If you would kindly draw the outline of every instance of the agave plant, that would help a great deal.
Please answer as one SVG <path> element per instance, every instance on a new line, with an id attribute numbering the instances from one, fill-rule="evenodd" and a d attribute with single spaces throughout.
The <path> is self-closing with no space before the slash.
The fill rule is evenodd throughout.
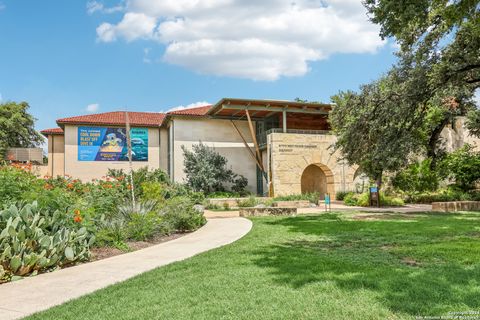
<path id="1" fill-rule="evenodd" d="M 133 214 L 145 215 L 156 210 L 156 209 L 158 202 L 154 200 L 145 200 L 147 201 L 137 202 L 134 204 L 130 202 L 124 205 L 118 207 L 118 211 L 119 215 L 123 217 L 124 219 L 129 220 Z"/>

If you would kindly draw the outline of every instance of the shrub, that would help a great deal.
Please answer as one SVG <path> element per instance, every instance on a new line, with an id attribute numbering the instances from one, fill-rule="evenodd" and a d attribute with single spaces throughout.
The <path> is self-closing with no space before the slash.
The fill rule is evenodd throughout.
<path id="1" fill-rule="evenodd" d="M 422 161 L 412 164 L 405 169 L 396 174 L 392 181 L 393 186 L 398 189 L 409 194 L 426 192 L 429 191 L 433 191 L 437 189 L 439 184 L 439 180 L 438 173 L 431 169 L 431 159 L 426 159 Z"/>
<path id="2" fill-rule="evenodd" d="M 195 230 L 205 224 L 206 220 L 202 213 L 193 208 L 194 203 L 191 199 L 184 197 L 179 197 L 168 200 L 159 213 L 164 216 L 163 217 L 166 223 L 169 223 L 172 228 L 176 230 L 183 231 L 190 231 Z"/>
<path id="3" fill-rule="evenodd" d="M 237 200 L 237 203 L 238 207 L 254 207 L 260 203 L 255 197 L 251 196 L 251 197 L 246 198 L 248 199 Z"/>
<path id="4" fill-rule="evenodd" d="M 348 206 L 356 206 L 357 204 L 358 198 L 358 194 L 352 193 L 347 193 L 344 198 L 344 204 Z"/>
<path id="5" fill-rule="evenodd" d="M 32 202 L 37 201 L 39 208 L 53 211 L 58 210 L 66 213 L 69 209 L 73 208 L 79 199 L 77 195 L 73 193 L 65 191 L 66 190 L 58 188 L 52 189 L 48 189 L 42 188 L 39 190 L 30 192 L 23 195 L 23 199 L 27 202 Z"/>
<path id="6" fill-rule="evenodd" d="M 162 220 L 156 212 L 150 212 L 146 214 L 134 213 L 130 215 L 130 220 L 127 225 L 127 233 L 129 238 L 136 240 L 143 241 L 152 238 L 159 231 Z"/>
<path id="7" fill-rule="evenodd" d="M 163 201 L 165 198 L 167 194 L 168 190 L 168 186 L 158 182 L 148 181 L 142 183 L 142 187 L 143 191 L 142 199 L 147 200 Z"/>
<path id="8" fill-rule="evenodd" d="M 343 201 L 348 194 L 352 193 L 354 192 L 348 191 L 338 191 L 336 194 L 336 200 Z"/>
<path id="9" fill-rule="evenodd" d="M 472 146 L 466 144 L 465 146 L 447 155 L 440 163 L 440 169 L 445 176 L 454 180 L 456 185 L 462 190 L 466 191 L 474 188 L 476 183 L 480 180 L 480 152 L 474 152 Z"/>
<path id="10" fill-rule="evenodd" d="M 111 246 L 118 247 L 117 244 L 123 243 L 127 239 L 127 235 L 125 229 L 125 219 L 111 219 L 109 220 L 103 221 L 101 228 L 97 231 L 95 245 L 98 246 Z"/>
<path id="11" fill-rule="evenodd" d="M 233 191 L 240 194 L 244 194 L 246 188 L 248 184 L 248 179 L 243 176 L 239 175 L 234 175 L 233 180 L 232 191 Z"/>
<path id="12" fill-rule="evenodd" d="M 350 206 L 356 206 L 367 207 L 370 205 L 369 200 L 369 193 L 356 194 L 354 193 L 348 193 L 344 199 L 344 204 Z M 382 206 L 403 206 L 404 204 L 403 199 L 396 197 L 385 195 L 384 193 L 380 193 L 380 201 Z"/>
<path id="13" fill-rule="evenodd" d="M 67 215 L 57 210 L 53 212 L 39 209 L 36 202 L 32 204 L 27 204 L 19 208 L 13 206 L 0 212 L 0 250 L 1 254 L 0 259 L 1 273 L 0 278 L 9 278 L 14 275 L 23 276 L 61 266 L 88 259 L 90 255 L 89 247 L 94 241 L 94 237 L 90 235 L 85 227 L 71 227 L 73 218 L 79 224 L 81 217 Z"/>
<path id="14" fill-rule="evenodd" d="M 0 207 L 6 205 L 13 204 L 23 199 L 23 196 L 25 193 L 29 193 L 40 188 L 41 182 L 31 173 L 21 169 L 15 168 L 8 166 L 0 167 Z"/>
<path id="15" fill-rule="evenodd" d="M 148 167 L 143 167 L 132 172 L 135 196 L 142 197 L 143 193 L 143 183 L 148 182 L 155 182 L 167 185 L 171 183 L 168 176 L 165 172 L 160 169 L 149 170 Z M 130 174 L 126 172 L 122 169 L 109 169 L 107 176 L 112 178 L 117 181 L 121 181 L 125 185 L 131 185 Z"/>
<path id="16" fill-rule="evenodd" d="M 313 193 L 295 194 L 283 196 L 275 197 L 274 200 L 277 201 L 288 201 L 303 200 L 307 200 L 311 202 L 312 203 L 318 204 L 319 198 L 320 200 L 320 195 L 317 191 Z"/>
<path id="17" fill-rule="evenodd" d="M 431 192 L 413 195 L 408 195 L 405 200 L 410 203 L 424 203 L 428 204 L 434 202 L 457 201 L 480 201 L 480 191 L 471 191 L 467 192 L 451 187 L 449 188 L 440 190 L 436 192 Z"/>
<path id="18" fill-rule="evenodd" d="M 211 148 L 201 143 L 193 146 L 191 151 L 182 146 L 184 157 L 184 162 L 187 185 L 196 191 L 200 191 L 206 194 L 219 191 L 225 191 L 225 184 L 233 184 L 233 191 L 241 193 L 248 184 L 248 180 L 243 176 L 235 174 L 232 170 L 227 168 L 227 159 Z"/>

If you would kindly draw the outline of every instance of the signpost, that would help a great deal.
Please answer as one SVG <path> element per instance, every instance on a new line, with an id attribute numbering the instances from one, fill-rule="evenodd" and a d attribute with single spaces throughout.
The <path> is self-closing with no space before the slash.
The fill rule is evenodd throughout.
<path id="1" fill-rule="evenodd" d="M 380 207 L 380 195 L 377 186 L 371 186 L 369 189 L 369 194 L 370 206 L 375 206 Z"/>
<path id="2" fill-rule="evenodd" d="M 329 193 L 325 194 L 325 211 L 328 212 L 326 211 L 331 211 L 331 198 Z"/>

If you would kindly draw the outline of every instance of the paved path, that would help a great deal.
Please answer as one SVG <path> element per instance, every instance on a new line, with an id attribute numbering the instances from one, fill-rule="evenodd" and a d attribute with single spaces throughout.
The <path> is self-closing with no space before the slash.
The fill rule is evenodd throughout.
<path id="1" fill-rule="evenodd" d="M 383 212 L 408 213 L 425 212 L 429 212 L 433 209 L 431 205 L 419 204 L 411 204 L 400 207 L 384 207 L 380 208 L 370 207 L 365 207 L 347 206 L 342 203 L 338 203 L 334 202 L 331 206 L 331 211 L 351 211 L 374 212 L 378 213 Z M 227 211 L 215 211 L 205 210 L 205 216 L 208 218 L 228 218 L 239 217 L 239 211 L 235 210 Z M 321 206 L 310 208 L 298 208 L 298 214 L 310 214 L 321 213 L 325 212 L 325 208 L 323 204 L 319 205 Z"/>
<path id="2" fill-rule="evenodd" d="M 195 232 L 174 240 L 133 252 L 49 273 L 44 274 L 14 282 L 0 285 L 0 319 L 3 320 L 20 318 L 65 302 L 161 266 L 188 258 L 200 253 L 231 243 L 239 239 L 249 232 L 252 226 L 251 221 L 243 218 L 233 218 L 229 219 L 210 219 L 205 226 Z"/>

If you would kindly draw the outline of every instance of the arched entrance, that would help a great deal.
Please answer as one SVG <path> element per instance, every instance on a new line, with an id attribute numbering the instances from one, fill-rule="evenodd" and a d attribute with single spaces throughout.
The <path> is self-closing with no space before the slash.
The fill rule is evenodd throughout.
<path id="1" fill-rule="evenodd" d="M 332 200 L 335 196 L 334 191 L 333 174 L 330 169 L 326 166 L 322 164 L 311 164 L 305 168 L 302 174 L 301 179 L 301 193 L 312 193 L 317 192 L 320 194 L 320 198 L 324 200 L 325 193 L 330 193 Z"/>

